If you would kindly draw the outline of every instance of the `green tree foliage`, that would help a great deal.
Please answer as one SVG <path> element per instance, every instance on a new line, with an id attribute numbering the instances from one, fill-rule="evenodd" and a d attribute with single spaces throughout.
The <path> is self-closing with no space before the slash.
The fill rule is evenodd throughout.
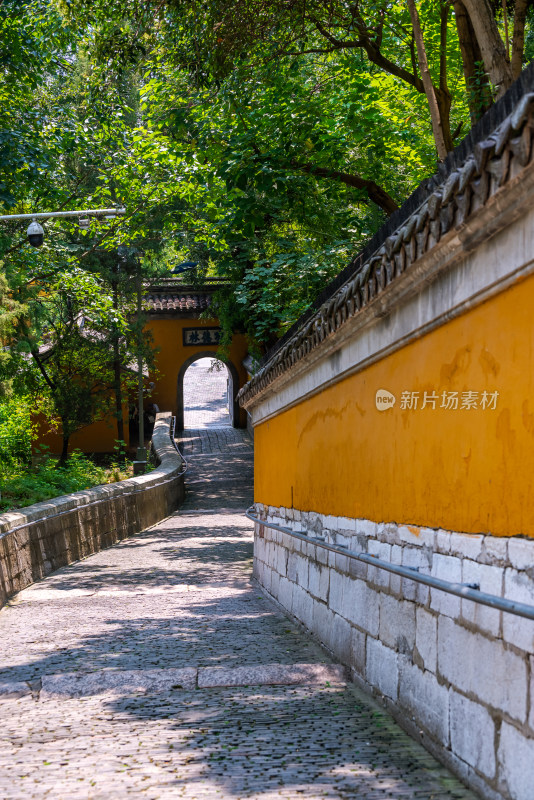
<path id="1" fill-rule="evenodd" d="M 484 0 L 474 12 L 471 0 L 418 0 L 412 5 L 421 26 L 418 34 L 406 2 L 319 0 L 151 0 L 122 0 L 111 5 L 100 0 L 33 0 L 23 7 L 13 1 L 0 5 L 7 70 L 0 78 L 2 130 L 20 132 L 22 145 L 6 144 L 1 203 L 17 210 L 31 210 L 48 203 L 65 207 L 102 206 L 126 201 L 128 216 L 82 235 L 66 223 L 47 223 L 47 245 L 37 254 L 19 246 L 20 231 L 5 227 L 0 245 L 12 297 L 26 303 L 26 293 L 48 291 L 49 274 L 91 275 L 111 303 L 105 336 L 116 343 L 113 265 L 120 263 L 119 246 L 136 248 L 145 281 L 184 259 L 196 262 L 195 281 L 218 276 L 228 280 L 211 309 L 220 316 L 228 342 L 233 330 L 245 331 L 258 348 L 268 346 L 289 327 L 327 283 L 425 176 L 435 171 L 438 128 L 446 151 L 507 85 L 532 49 L 532 13 L 529 0 L 501 3 Z M 16 81 L 24 62 L 26 70 L 20 92 Z M 436 103 L 437 123 L 428 111 Z"/>
<path id="2" fill-rule="evenodd" d="M 0 477 L 4 477 L 3 473 L 13 468 L 14 464 L 28 464 L 31 460 L 31 450 L 32 428 L 31 412 L 32 406 L 30 398 L 22 396 L 8 397 L 3 396 L 0 400 Z"/>
<path id="3" fill-rule="evenodd" d="M 114 321 L 121 361 L 125 362 L 131 347 L 131 327 L 119 309 L 114 307 L 112 298 L 105 291 L 101 281 L 82 270 L 73 268 L 59 272 L 28 299 L 28 311 L 18 326 L 16 349 L 25 355 L 19 365 L 19 377 L 35 399 L 37 407 L 44 411 L 52 424 L 57 423 L 61 428 L 63 439 L 62 464 L 67 460 L 69 441 L 72 434 L 110 411 L 111 399 L 109 390 L 114 381 L 113 362 L 114 358 L 109 339 L 110 316 Z"/>
<path id="4" fill-rule="evenodd" d="M 71 71 L 69 56 L 73 41 L 72 34 L 65 26 L 55 6 L 45 0 L 35 0 L 22 4 L 16 0 L 3 0 L 0 7 L 0 206 L 8 210 L 21 202 L 21 190 L 31 186 L 33 196 L 54 200 L 62 160 L 70 148 L 73 132 L 64 111 L 47 84 L 52 74 L 59 83 Z"/>
<path id="5" fill-rule="evenodd" d="M 171 147 L 179 148 L 191 208 L 183 211 L 184 244 L 197 251 L 207 273 L 211 268 L 230 281 L 230 288 L 219 293 L 216 308 L 227 330 L 237 326 L 261 344 L 270 344 L 290 325 L 331 278 L 341 270 L 359 244 L 369 238 L 426 174 L 434 170 L 435 152 L 424 93 L 398 77 L 371 64 L 359 48 L 324 48 L 318 31 L 284 38 L 284 31 L 296 31 L 282 21 L 278 27 L 268 8 L 269 25 L 240 27 L 233 41 L 225 41 L 224 22 L 215 23 L 216 14 L 225 10 L 208 4 L 215 16 L 206 20 L 196 5 L 188 12 L 183 5 L 169 20 L 148 62 L 140 102 L 149 124 L 168 137 Z M 455 93 L 455 120 L 466 119 L 469 113 L 463 92 Z M 458 47 L 454 58 L 456 83 L 462 74 Z M 406 11 L 401 23 L 409 21 Z"/>
<path id="6" fill-rule="evenodd" d="M 4 274 L 0 270 L 0 400 L 11 393 L 15 368 L 15 362 L 9 346 L 13 343 L 16 329 L 19 322 L 26 312 L 26 307 L 15 299 L 10 291 L 9 286 Z"/>
<path id="7" fill-rule="evenodd" d="M 74 431 L 109 412 L 113 393 L 121 407 L 133 378 L 132 367 L 137 358 L 140 321 L 134 313 L 137 275 L 146 282 L 167 266 L 150 255 L 160 250 L 163 239 L 162 207 L 169 217 L 175 179 L 172 159 L 156 168 L 158 146 L 148 146 L 136 132 L 138 95 L 136 69 L 122 67 L 104 74 L 90 30 L 86 35 L 67 22 L 53 2 L 37 1 L 24 6 L 13 2 L 0 5 L 2 60 L 8 67 L 0 76 L 0 155 L 1 162 L 0 209 L 14 213 L 108 206 L 129 200 L 128 218 L 92 224 L 85 234 L 75 223 L 51 218 L 45 224 L 45 246 L 35 251 L 25 241 L 25 223 L 0 223 L 0 343 L 0 387 L 5 391 L 14 382 L 18 391 L 31 391 L 33 399 L 62 431 L 64 443 L 63 460 L 67 457 L 69 438 Z M 153 363 L 150 342 L 144 337 L 142 348 L 145 363 Z M 122 439 L 122 414 L 117 414 L 118 439 Z M 123 251 L 136 257 L 125 259 Z"/>
<path id="8" fill-rule="evenodd" d="M 167 136 L 170 149 L 181 161 L 183 251 L 186 257 L 198 259 L 206 275 L 213 271 L 230 281 L 230 287 L 219 293 L 216 308 L 228 333 L 238 327 L 262 345 L 269 344 L 284 331 L 359 246 L 435 166 L 439 131 L 444 141 L 437 154 L 442 158 L 469 124 L 480 115 L 511 80 L 503 49 L 506 25 L 513 19 L 513 44 L 523 60 L 522 32 L 530 30 L 521 3 L 509 4 L 506 14 L 498 3 L 482 5 L 483 29 L 462 2 L 424 0 L 416 5 L 422 34 L 418 42 L 407 4 L 365 0 L 351 4 L 328 0 L 209 0 L 205 2 L 174 0 L 152 4 L 156 14 L 149 36 L 136 2 L 124 3 L 115 22 L 115 38 L 106 55 L 113 60 L 118 52 L 129 53 L 133 34 L 145 42 L 140 107 L 147 125 L 157 137 Z M 110 27 L 98 2 L 90 4 L 92 25 Z M 494 66 L 486 62 L 489 41 L 496 54 Z M 422 80 L 422 53 L 428 66 L 429 83 Z M 492 89 L 487 74 L 505 76 Z M 438 119 L 431 125 L 429 109 L 435 101 Z M 76 8 L 88 13 L 88 3 L 78 1 Z"/>

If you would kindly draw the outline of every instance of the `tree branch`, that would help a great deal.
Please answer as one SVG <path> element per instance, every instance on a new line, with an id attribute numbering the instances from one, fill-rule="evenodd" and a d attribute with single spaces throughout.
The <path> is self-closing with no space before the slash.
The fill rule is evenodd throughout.
<path id="1" fill-rule="evenodd" d="M 385 10 L 382 8 L 379 13 L 380 18 L 380 22 L 377 27 L 375 41 L 375 45 L 379 50 L 382 43 L 385 18 Z"/>
<path id="2" fill-rule="evenodd" d="M 439 159 L 444 161 L 448 151 L 445 142 L 444 134 L 435 90 L 429 70 L 425 46 L 415 0 L 407 0 L 408 7 L 414 32 L 414 36 L 417 48 L 418 58 L 423 84 L 429 107 L 434 137 Z"/>
<path id="3" fill-rule="evenodd" d="M 342 49 L 363 48 L 363 43 L 361 39 L 353 40 L 342 40 L 338 39 L 331 34 L 326 27 L 324 27 L 320 21 L 314 17 L 310 17 L 310 19 L 322 36 L 327 39 L 336 50 Z"/>
<path id="4" fill-rule="evenodd" d="M 365 191 L 370 200 L 374 202 L 389 215 L 399 208 L 394 200 L 384 189 L 380 187 L 373 181 L 365 179 L 358 175 L 343 172 L 323 167 L 314 166 L 310 163 L 303 164 L 293 160 L 291 165 L 295 168 L 319 178 L 324 178 L 338 181 L 352 187 Z"/>
<path id="5" fill-rule="evenodd" d="M 55 390 L 55 386 L 49 377 L 42 363 L 37 350 L 31 348 L 31 354 L 34 360 L 46 383 L 52 392 L 56 391 Z"/>
<path id="6" fill-rule="evenodd" d="M 512 43 L 512 60 L 511 64 L 512 68 L 513 80 L 517 79 L 522 71 L 525 33 L 525 28 L 526 18 L 529 0 L 516 0 L 515 7 L 514 23 Z"/>
<path id="7" fill-rule="evenodd" d="M 468 102 L 472 124 L 474 124 L 491 105 L 493 101 L 491 89 L 486 73 L 480 71 L 480 65 L 483 61 L 477 39 L 470 19 L 462 0 L 453 0 L 455 19 L 462 60 L 463 70 L 466 85 Z"/>
<path id="8" fill-rule="evenodd" d="M 447 75 L 447 45 L 448 19 L 450 6 L 449 2 L 444 2 L 442 0 L 440 4 L 440 69 L 439 80 L 440 90 L 443 92 L 448 93 Z"/>
<path id="9" fill-rule="evenodd" d="M 416 70 L 412 73 L 408 72 L 405 68 L 391 61 L 383 55 L 379 48 L 371 40 L 366 24 L 359 13 L 357 19 L 358 30 L 362 39 L 362 46 L 371 62 L 393 75 L 408 83 L 421 93 L 424 93 L 424 86 L 422 81 L 417 74 Z"/>

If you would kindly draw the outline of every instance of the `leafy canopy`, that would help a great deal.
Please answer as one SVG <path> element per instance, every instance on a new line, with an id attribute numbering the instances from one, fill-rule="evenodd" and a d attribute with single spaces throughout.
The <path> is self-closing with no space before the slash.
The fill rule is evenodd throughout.
<path id="1" fill-rule="evenodd" d="M 211 310 L 220 316 L 228 342 L 233 330 L 245 331 L 258 349 L 273 343 L 422 179 L 436 169 L 436 123 L 448 149 L 506 85 L 533 47 L 531 2 L 480 4 L 503 82 L 493 85 L 471 0 L 418 0 L 415 6 L 422 32 L 420 39 L 407 3 L 363 0 L 348 5 L 340 0 L 148 0 L 121 0 L 111 5 L 100 0 L 31 0 L 26 6 L 7 0 L 0 7 L 0 58 L 6 69 L 0 72 L 0 205 L 5 210 L 29 211 L 44 208 L 127 205 L 128 217 L 82 234 L 67 222 L 48 222 L 46 245 L 37 253 L 20 244 L 20 229 L 5 225 L 0 232 L 0 251 L 11 300 L 30 305 L 28 340 L 44 341 L 54 330 L 51 316 L 39 309 L 39 294 L 56 297 L 55 276 L 85 286 L 93 279 L 90 296 L 102 298 L 100 335 L 114 338 L 117 328 L 108 271 L 121 246 L 135 249 L 144 281 L 166 274 L 176 264 L 188 260 L 198 265 L 190 275 L 199 282 L 215 276 L 227 279 Z M 505 54 L 504 28 L 511 32 L 514 56 Z M 424 82 L 421 53 L 426 54 L 428 81 Z M 437 118 L 430 117 L 434 100 Z"/>

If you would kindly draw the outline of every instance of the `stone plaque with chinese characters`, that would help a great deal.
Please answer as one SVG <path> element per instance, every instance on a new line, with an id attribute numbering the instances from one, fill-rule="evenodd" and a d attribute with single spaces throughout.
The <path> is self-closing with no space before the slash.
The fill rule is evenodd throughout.
<path id="1" fill-rule="evenodd" d="M 221 340 L 222 332 L 220 328 L 210 327 L 201 327 L 197 328 L 183 328 L 183 346 L 198 346 L 202 345 L 207 346 L 217 346 Z"/>

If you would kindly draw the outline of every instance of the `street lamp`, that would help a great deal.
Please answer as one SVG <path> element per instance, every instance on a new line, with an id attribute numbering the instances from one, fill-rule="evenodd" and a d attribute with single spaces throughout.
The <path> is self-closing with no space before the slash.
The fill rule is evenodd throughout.
<path id="1" fill-rule="evenodd" d="M 0 221 L 31 220 L 30 224 L 27 230 L 27 237 L 30 245 L 34 247 L 38 247 L 42 246 L 44 239 L 44 230 L 37 220 L 57 217 L 66 218 L 79 217 L 80 228 L 88 230 L 90 222 L 89 217 L 103 217 L 107 220 L 113 219 L 117 216 L 126 215 L 126 210 L 124 206 L 114 208 L 81 210 L 52 212 L 43 212 L 28 214 L 0 215 Z"/>

